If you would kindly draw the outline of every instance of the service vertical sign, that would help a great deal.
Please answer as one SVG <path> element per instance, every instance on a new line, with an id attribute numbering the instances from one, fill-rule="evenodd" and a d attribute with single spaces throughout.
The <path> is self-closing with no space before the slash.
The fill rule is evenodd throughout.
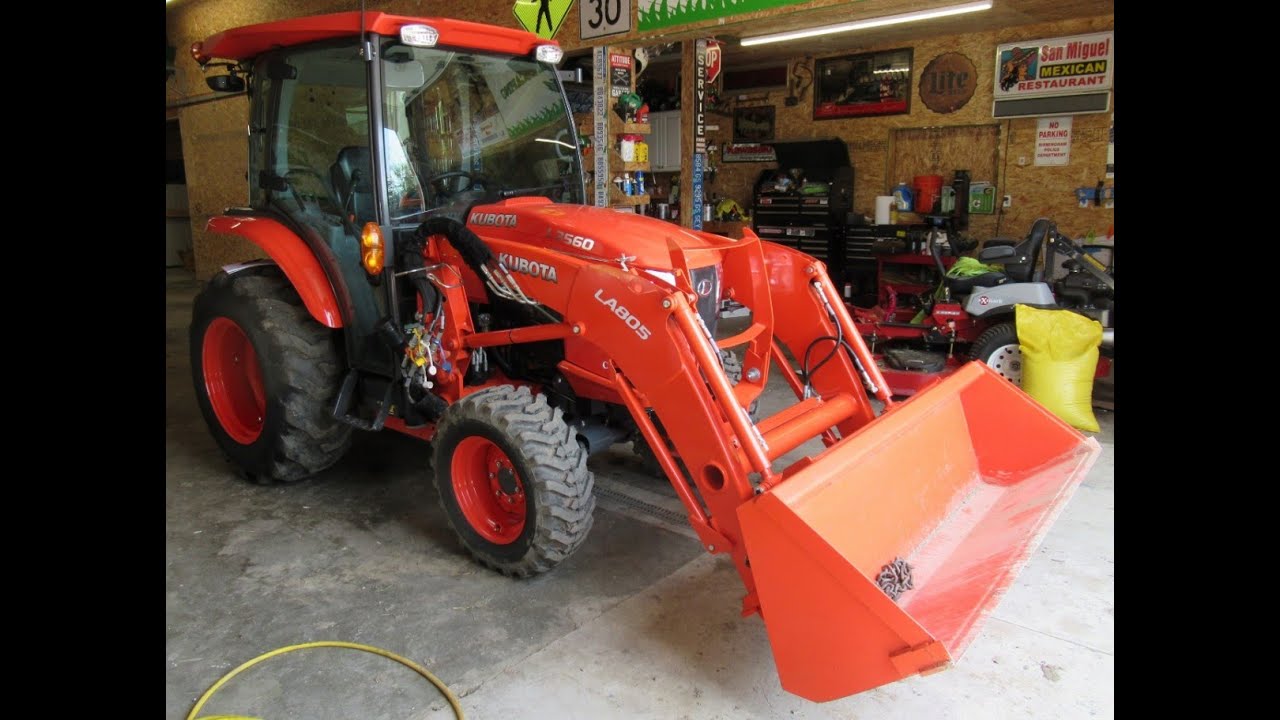
<path id="1" fill-rule="evenodd" d="M 694 108 L 692 190 L 691 197 L 692 207 L 691 228 L 697 230 L 702 230 L 703 201 L 704 193 L 703 176 L 705 167 L 706 147 L 705 106 L 708 87 L 708 40 L 698 39 L 695 46 L 695 104 Z"/>

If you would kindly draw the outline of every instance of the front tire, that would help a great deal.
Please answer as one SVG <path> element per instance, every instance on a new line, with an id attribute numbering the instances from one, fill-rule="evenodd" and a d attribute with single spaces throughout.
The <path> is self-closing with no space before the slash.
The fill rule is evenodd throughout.
<path id="1" fill-rule="evenodd" d="M 288 282 L 274 271 L 235 274 L 218 273 L 194 301 L 190 338 L 190 354 L 197 400 L 210 431 L 222 451 L 254 482 L 298 482 L 335 464 L 349 447 L 352 428 L 334 419 L 328 410 L 339 387 L 341 364 L 335 334 L 314 320 Z"/>
<path id="2" fill-rule="evenodd" d="M 479 563 L 512 577 L 527 577 L 550 570 L 580 547 L 592 527 L 595 504 L 592 473 L 586 468 L 587 454 L 558 408 L 552 408 L 542 394 L 534 394 L 529 388 L 506 385 L 489 388 L 465 397 L 447 408 L 434 439 L 434 480 L 444 512 L 462 544 Z"/>
<path id="3" fill-rule="evenodd" d="M 1018 340 L 1015 323 L 1005 322 L 993 326 L 981 333 L 973 344 L 970 353 L 970 359 L 982 362 L 1016 385 L 1021 386 L 1023 360 Z"/>

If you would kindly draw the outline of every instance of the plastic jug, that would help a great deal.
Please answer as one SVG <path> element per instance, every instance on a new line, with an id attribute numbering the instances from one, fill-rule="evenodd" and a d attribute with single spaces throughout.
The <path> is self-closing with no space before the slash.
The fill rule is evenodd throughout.
<path id="1" fill-rule="evenodd" d="M 893 189 L 892 193 L 896 201 L 897 209 L 901 212 L 910 212 L 913 208 L 913 192 L 906 182 L 901 182 Z"/>

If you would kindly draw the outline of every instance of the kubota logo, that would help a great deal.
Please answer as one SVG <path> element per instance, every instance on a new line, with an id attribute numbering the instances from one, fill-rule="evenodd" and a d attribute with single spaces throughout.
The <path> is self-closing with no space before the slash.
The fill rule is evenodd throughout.
<path id="1" fill-rule="evenodd" d="M 651 335 L 651 331 L 634 315 L 624 306 L 618 304 L 615 299 L 602 297 L 603 289 L 598 289 L 594 296 L 596 300 L 607 307 L 617 316 L 643 340 L 647 340 Z"/>
<path id="2" fill-rule="evenodd" d="M 468 222 L 474 225 L 484 225 L 500 227 L 516 227 L 517 223 L 517 217 L 513 214 L 482 213 L 476 212 L 471 215 Z"/>
<path id="3" fill-rule="evenodd" d="M 499 261 L 510 270 L 554 283 L 558 283 L 557 272 L 555 267 L 505 253 L 499 253 Z"/>

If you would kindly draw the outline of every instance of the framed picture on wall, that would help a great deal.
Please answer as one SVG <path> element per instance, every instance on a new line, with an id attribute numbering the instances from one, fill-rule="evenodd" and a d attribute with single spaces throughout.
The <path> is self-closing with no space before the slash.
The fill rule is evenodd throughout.
<path id="1" fill-rule="evenodd" d="M 733 143 L 753 143 L 769 141 L 774 139 L 775 127 L 775 106 L 759 106 L 757 107 L 744 107 L 735 109 L 733 117 Z"/>
<path id="2" fill-rule="evenodd" d="M 815 62 L 814 120 L 905 114 L 910 112 L 913 52 L 911 47 L 883 51 L 819 59 Z"/>

